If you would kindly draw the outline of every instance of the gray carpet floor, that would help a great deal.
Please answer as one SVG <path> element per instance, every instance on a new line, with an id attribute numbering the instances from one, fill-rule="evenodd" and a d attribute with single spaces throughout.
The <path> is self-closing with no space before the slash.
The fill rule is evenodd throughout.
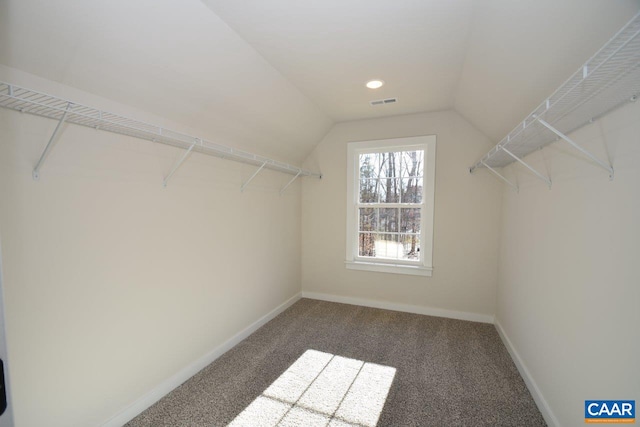
<path id="1" fill-rule="evenodd" d="M 395 374 L 378 420 L 377 426 L 546 426 L 544 421 L 524 383 L 493 325 L 312 300 L 302 299 L 130 422 L 128 427 L 151 426 L 226 426 L 240 414 L 309 349 L 359 361 L 396 368 Z"/>

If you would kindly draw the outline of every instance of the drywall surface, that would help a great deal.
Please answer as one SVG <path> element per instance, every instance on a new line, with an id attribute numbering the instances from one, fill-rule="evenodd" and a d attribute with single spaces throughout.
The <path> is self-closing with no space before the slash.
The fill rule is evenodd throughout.
<path id="1" fill-rule="evenodd" d="M 622 108 L 573 133 L 571 138 L 604 160 L 609 155 L 615 168 L 615 179 L 610 181 L 607 172 L 587 160 L 566 143 L 558 142 L 526 158 L 537 170 L 549 171 L 553 183 L 551 191 L 519 166 L 509 166 L 505 172 L 520 181 L 520 194 L 505 189 L 503 201 L 503 225 L 500 257 L 497 319 L 537 385 L 551 412 L 562 426 L 584 426 L 584 399 L 640 399 L 640 309 L 640 271 L 638 267 L 640 256 L 640 102 Z"/>
<path id="2" fill-rule="evenodd" d="M 184 152 L 175 148 L 67 124 L 42 168 L 39 182 L 31 179 L 31 171 L 56 125 L 54 121 L 0 108 L 0 232 L 3 254 L 3 280 L 14 415 L 17 426 L 95 426 L 103 423 L 161 383 L 300 292 L 300 185 L 297 181 L 280 197 L 279 190 L 291 176 L 263 170 L 242 194 L 239 186 L 255 171 L 254 167 L 194 153 L 172 178 L 166 190 L 160 183 Z M 80 101 L 155 122 L 153 117 L 68 88 L 4 69 L 1 78 Z"/>
<path id="3" fill-rule="evenodd" d="M 333 124 L 332 120 L 304 95 L 260 54 L 201 1 L 149 0 L 110 0 L 106 2 L 67 0 L 60 2 L 43 2 L 39 0 L 3 0 L 0 4 L 0 63 L 59 83 L 64 84 L 166 117 L 205 132 L 201 137 L 216 139 L 220 143 L 293 163 L 301 162 Z"/>
<path id="4" fill-rule="evenodd" d="M 336 125 L 316 148 L 306 162 L 306 166 L 323 171 L 323 180 L 303 182 L 303 249 L 302 262 L 303 292 L 337 296 L 429 308 L 479 314 L 494 316 L 497 279 L 497 261 L 500 221 L 501 185 L 493 176 L 481 173 L 470 175 L 469 167 L 493 145 L 454 111 L 446 111 L 343 123 Z M 414 136 L 437 135 L 435 198 L 433 277 L 427 277 L 351 270 L 345 269 L 346 243 L 346 167 L 348 142 Z"/>

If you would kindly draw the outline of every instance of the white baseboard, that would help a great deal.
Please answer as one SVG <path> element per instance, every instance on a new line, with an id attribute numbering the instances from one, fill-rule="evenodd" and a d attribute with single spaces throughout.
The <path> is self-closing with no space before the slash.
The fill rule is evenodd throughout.
<path id="1" fill-rule="evenodd" d="M 552 411 L 526 366 L 502 327 L 497 318 L 494 323 L 499 335 L 508 351 L 517 368 L 524 380 L 537 406 L 544 418 L 547 424 L 551 427 L 559 427 L 560 424 Z"/>
<path id="2" fill-rule="evenodd" d="M 301 297 L 313 299 L 362 306 L 397 311 L 448 318 L 494 324 L 494 316 L 476 313 L 464 312 L 429 307 L 417 306 L 387 302 L 350 297 L 303 291 Z"/>
<path id="3" fill-rule="evenodd" d="M 244 329 L 222 344 L 212 350 L 199 359 L 187 366 L 171 377 L 164 381 L 152 390 L 138 399 L 101 425 L 104 427 L 120 427 L 134 418 L 211 363 L 261 327 L 295 303 L 301 298 L 301 294 L 298 293 Z"/>

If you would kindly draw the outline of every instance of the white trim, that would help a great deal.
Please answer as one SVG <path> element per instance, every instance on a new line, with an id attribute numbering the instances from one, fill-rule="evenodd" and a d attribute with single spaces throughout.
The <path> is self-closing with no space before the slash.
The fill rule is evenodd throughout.
<path id="1" fill-rule="evenodd" d="M 347 146 L 347 201 L 346 224 L 346 267 L 351 269 L 403 274 L 420 275 L 430 277 L 433 269 L 433 240 L 435 189 L 436 145 L 437 140 L 436 135 L 424 135 L 422 136 L 353 142 L 349 142 Z M 367 262 L 360 260 L 357 253 L 359 180 L 356 176 L 359 170 L 359 158 L 358 154 L 401 150 L 405 151 L 410 149 L 424 150 L 423 194 L 422 203 L 414 207 L 420 207 L 421 213 L 420 260 L 407 267 L 400 265 L 402 263 L 391 263 L 373 259 Z M 401 204 L 391 204 L 395 206 L 404 206 Z M 405 206 L 413 207 L 413 203 Z M 376 267 L 379 263 L 383 267 Z"/>
<path id="2" fill-rule="evenodd" d="M 523 378 L 537 406 L 544 418 L 547 424 L 551 427 L 559 427 L 560 424 L 555 416 L 546 400 L 544 399 L 543 395 L 519 354 L 506 334 L 499 321 L 496 318 L 494 323 L 497 331 L 504 344 L 511 356 L 520 374 Z"/>
<path id="3" fill-rule="evenodd" d="M 429 307 L 409 305 L 404 304 L 371 300 L 361 298 L 302 291 L 302 297 L 312 299 L 362 306 L 403 312 L 441 317 L 494 324 L 494 316 L 484 314 L 458 311 Z"/>
<path id="4" fill-rule="evenodd" d="M 101 425 L 104 427 L 120 427 L 134 418 L 204 368 L 221 356 L 292 305 L 301 298 L 301 293 L 298 293 L 229 339 L 189 365 L 185 367 L 174 375 L 161 383 L 149 392 L 138 399 L 108 420 Z"/>
<path id="5" fill-rule="evenodd" d="M 431 277 L 432 275 L 433 268 L 425 267 L 419 265 L 397 264 L 377 262 L 347 261 L 345 261 L 346 267 L 348 269 L 389 273 L 413 275 Z"/>
<path id="6" fill-rule="evenodd" d="M 7 344 L 6 337 L 6 323 L 5 312 L 3 279 L 2 256 L 2 246 L 0 241 L 0 358 L 2 358 L 4 362 L 5 389 L 7 406 L 4 413 L 0 417 L 0 427 L 14 427 L 13 402 L 12 390 L 11 386 Z"/>

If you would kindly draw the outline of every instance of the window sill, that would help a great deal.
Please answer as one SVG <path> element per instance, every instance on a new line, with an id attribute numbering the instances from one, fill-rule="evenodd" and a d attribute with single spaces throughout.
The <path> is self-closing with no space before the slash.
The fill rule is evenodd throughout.
<path id="1" fill-rule="evenodd" d="M 348 269 L 378 272 L 397 274 L 401 274 L 422 276 L 431 277 L 433 269 L 432 267 L 416 266 L 412 265 L 379 263 L 356 261 L 345 261 L 346 268 Z"/>

